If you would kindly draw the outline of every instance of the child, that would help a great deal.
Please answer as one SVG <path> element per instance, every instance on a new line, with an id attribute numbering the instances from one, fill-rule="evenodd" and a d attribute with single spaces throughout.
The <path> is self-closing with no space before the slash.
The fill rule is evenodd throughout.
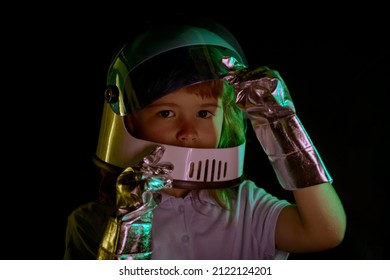
<path id="1" fill-rule="evenodd" d="M 278 72 L 265 67 L 249 68 L 240 46 L 228 31 L 216 23 L 205 21 L 190 25 L 163 25 L 146 31 L 124 46 L 114 58 L 108 72 L 106 96 L 97 150 L 94 161 L 101 170 L 100 196 L 98 200 L 79 207 L 69 215 L 66 237 L 65 259 L 287 259 L 290 252 L 313 252 L 335 247 L 343 240 L 346 225 L 343 207 L 332 185 L 332 180 L 297 116 L 289 92 Z M 246 124 L 245 117 L 249 120 L 283 187 L 294 194 L 294 204 L 274 197 L 245 176 L 243 170 Z"/>

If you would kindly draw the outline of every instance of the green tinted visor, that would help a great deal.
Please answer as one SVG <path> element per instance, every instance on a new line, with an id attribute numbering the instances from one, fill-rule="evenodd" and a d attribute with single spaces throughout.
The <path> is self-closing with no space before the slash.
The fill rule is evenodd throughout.
<path id="1" fill-rule="evenodd" d="M 224 30 L 224 38 L 205 28 L 189 26 L 172 26 L 168 28 L 155 29 L 145 33 L 123 47 L 113 61 L 108 72 L 107 81 L 106 99 L 115 113 L 122 116 L 139 110 L 161 97 L 176 90 L 196 83 L 219 79 L 229 71 L 221 63 L 223 57 L 228 56 L 233 57 L 241 63 L 247 65 L 240 47 L 232 35 Z"/>

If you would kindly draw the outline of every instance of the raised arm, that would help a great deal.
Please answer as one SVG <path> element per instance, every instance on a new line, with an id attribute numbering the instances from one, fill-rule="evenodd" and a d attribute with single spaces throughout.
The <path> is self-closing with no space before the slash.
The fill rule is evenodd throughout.
<path id="1" fill-rule="evenodd" d="M 332 179 L 324 165 L 321 158 L 296 114 L 294 105 L 287 87 L 277 71 L 264 67 L 251 69 L 239 64 L 232 58 L 226 57 L 223 61 L 224 65 L 232 71 L 224 77 L 234 87 L 236 95 L 236 104 L 249 118 L 258 139 L 270 161 L 281 185 L 286 190 L 293 191 L 296 205 L 290 207 L 286 207 L 281 213 L 278 220 L 276 230 L 276 245 L 279 249 L 291 252 L 309 252 L 325 250 L 337 246 L 343 240 L 346 227 L 346 216 L 341 202 L 332 185 Z"/>
<path id="2" fill-rule="evenodd" d="M 344 210 L 339 198 L 331 183 L 324 183 L 313 186 L 299 189 L 293 191 L 296 205 L 292 207 L 288 207 L 284 208 L 279 217 L 276 229 L 276 242 L 277 248 L 294 253 L 299 253 L 320 251 L 332 248 L 340 244 L 344 237 L 346 226 L 346 218 Z"/>

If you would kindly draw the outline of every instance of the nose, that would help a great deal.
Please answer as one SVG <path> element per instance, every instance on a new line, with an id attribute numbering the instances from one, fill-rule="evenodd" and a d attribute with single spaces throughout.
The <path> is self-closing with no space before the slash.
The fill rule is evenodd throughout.
<path id="1" fill-rule="evenodd" d="M 179 127 L 179 129 L 176 136 L 179 141 L 184 145 L 189 145 L 197 141 L 198 139 L 198 134 L 195 126 L 191 121 L 185 120 L 183 121 L 182 121 Z"/>

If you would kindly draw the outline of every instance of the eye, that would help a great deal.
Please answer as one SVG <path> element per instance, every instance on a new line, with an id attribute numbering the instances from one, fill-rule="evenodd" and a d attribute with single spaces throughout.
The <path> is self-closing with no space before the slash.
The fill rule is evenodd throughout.
<path id="1" fill-rule="evenodd" d="M 211 117 L 214 116 L 213 113 L 212 113 L 209 111 L 206 110 L 202 110 L 198 112 L 198 116 L 201 118 L 205 118 L 206 119 Z"/>
<path id="2" fill-rule="evenodd" d="M 167 118 L 175 116 L 174 115 L 174 113 L 172 111 L 168 110 L 162 110 L 164 111 L 159 111 L 158 114 L 160 116 L 163 118 Z"/>

